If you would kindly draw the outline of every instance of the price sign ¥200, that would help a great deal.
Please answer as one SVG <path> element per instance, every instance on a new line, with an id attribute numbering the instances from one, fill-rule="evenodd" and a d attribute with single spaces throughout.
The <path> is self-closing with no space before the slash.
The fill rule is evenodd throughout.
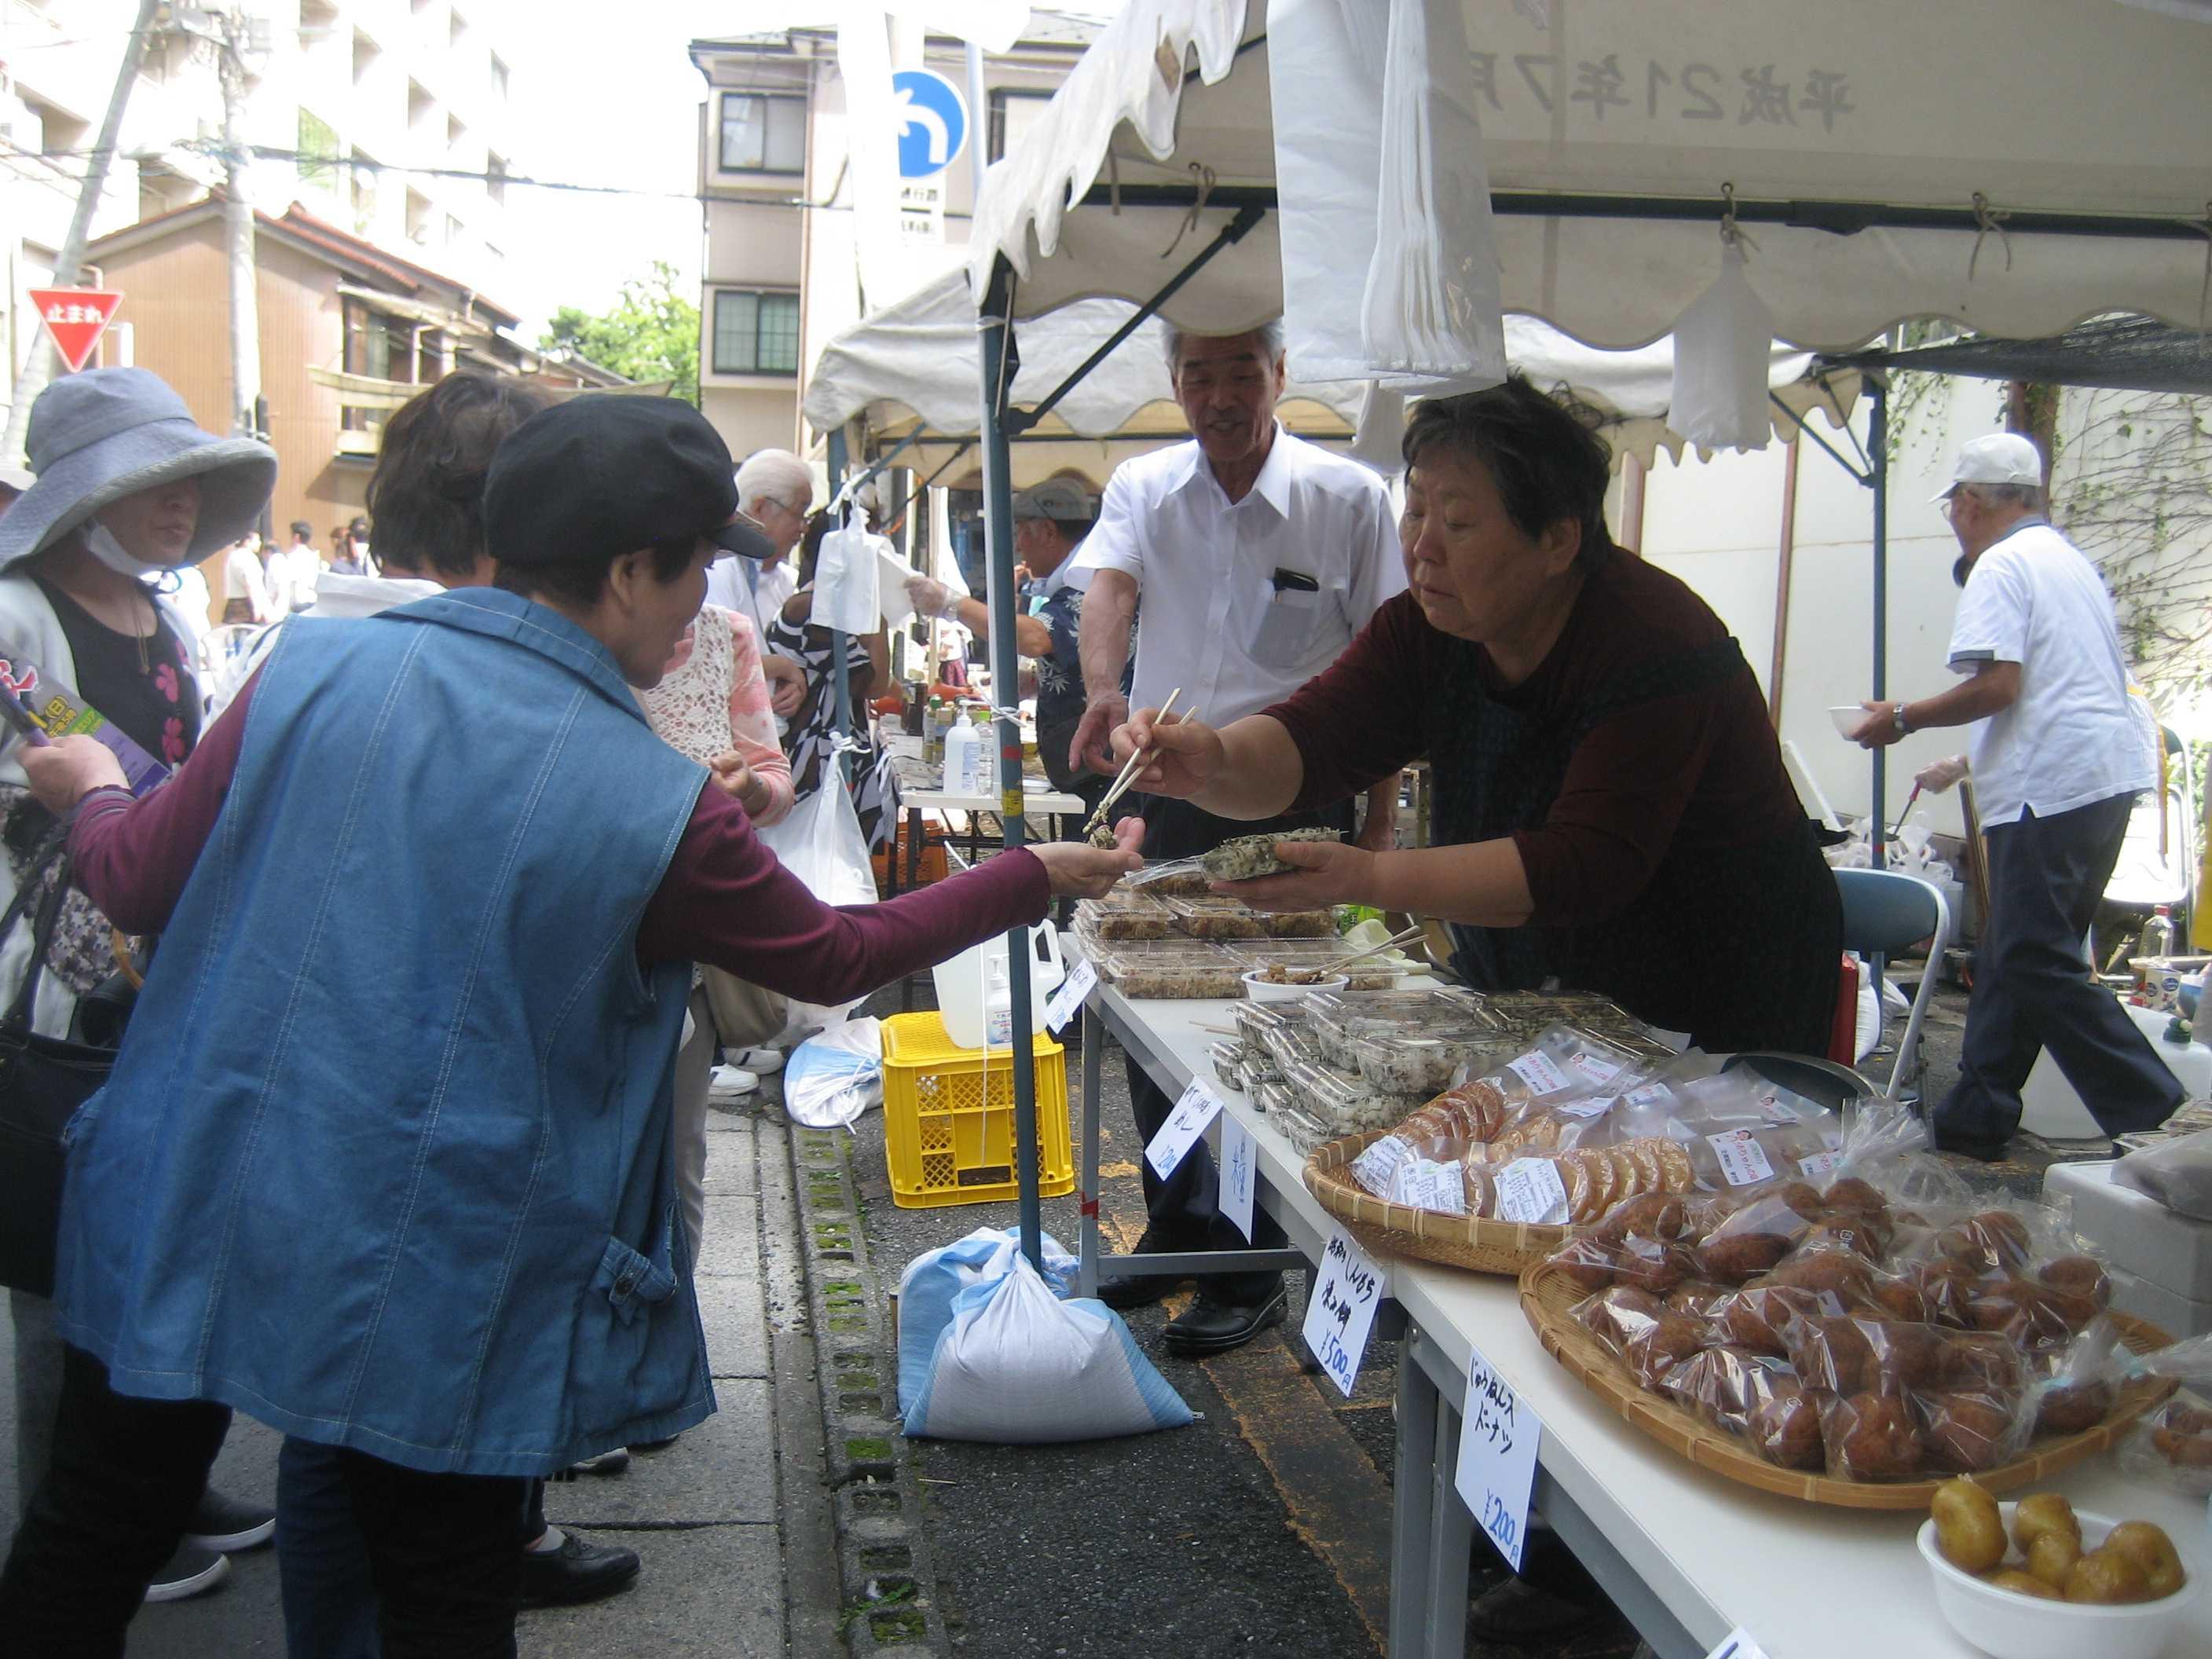
<path id="1" fill-rule="evenodd" d="M 1468 1388 L 1463 1404 L 1455 1486 L 1480 1528 L 1517 1571 L 1522 1565 L 1541 1428 L 1540 1421 L 1478 1352 L 1470 1352 Z"/>

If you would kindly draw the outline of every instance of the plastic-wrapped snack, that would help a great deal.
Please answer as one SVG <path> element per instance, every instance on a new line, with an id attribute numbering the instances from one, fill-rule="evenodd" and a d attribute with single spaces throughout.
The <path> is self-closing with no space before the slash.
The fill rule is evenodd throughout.
<path id="1" fill-rule="evenodd" d="M 2110 1413 L 2120 1383 L 2129 1373 L 2128 1355 L 2111 1320 L 2099 1317 L 2056 1358 L 2039 1360 L 2034 1350 L 2027 1351 L 2027 1364 L 2045 1372 L 2030 1382 L 2027 1390 L 2028 1403 L 2038 1434 L 2073 1434 L 2094 1428 Z"/>
<path id="2" fill-rule="evenodd" d="M 1393 1092 L 1431 1096 L 1449 1086 L 1462 1070 L 1497 1053 L 1503 1034 L 1486 1021 L 1456 1027 L 1425 1027 L 1391 1034 L 1354 1036 L 1350 1043 L 1359 1073 L 1373 1083 Z"/>
<path id="3" fill-rule="evenodd" d="M 1148 896 L 1124 892 L 1118 889 L 1102 898 L 1085 901 L 1079 908 L 1079 921 L 1091 936 L 1104 941 L 1167 939 L 1173 933 L 1173 917 L 1160 902 Z"/>
<path id="4" fill-rule="evenodd" d="M 1856 1480 L 1897 1479 L 1917 1474 L 1927 1455 L 1909 1401 L 1901 1394 L 1863 1392 L 1822 1398 L 1821 1428 L 1828 1474 L 1832 1477 Z"/>
<path id="5" fill-rule="evenodd" d="M 1289 1067 L 1295 1064 L 1318 1064 L 1320 1056 L 1304 1031 L 1296 1024 L 1285 1023 L 1267 1031 L 1261 1040 L 1261 1049 L 1272 1059 L 1277 1069 L 1287 1075 Z"/>
<path id="6" fill-rule="evenodd" d="M 1251 1094 L 1251 1103 L 1259 1110 L 1272 1116 L 1280 1117 L 1297 1104 L 1286 1085 L 1279 1082 L 1261 1084 Z"/>
<path id="7" fill-rule="evenodd" d="M 1205 896 L 1210 892 L 1209 879 L 1203 860 L 1198 857 L 1155 862 L 1122 878 L 1121 889 L 1154 899 Z"/>
<path id="8" fill-rule="evenodd" d="M 1493 1090 L 1487 1090 L 1477 1083 L 1447 1089 L 1415 1110 L 1400 1127 L 1399 1132 L 1413 1136 L 1426 1133 L 1451 1136 L 1468 1142 L 1487 1143 L 1503 1128 L 1506 1112 L 1504 1103 Z"/>
<path id="9" fill-rule="evenodd" d="M 1738 1436 L 1747 1434 L 1753 1412 L 1773 1397 L 1777 1382 L 1786 1382 L 1793 1390 L 1797 1382 L 1784 1365 L 1771 1358 L 1735 1346 L 1721 1345 L 1703 1348 L 1660 1378 L 1660 1389 L 1709 1425 Z"/>
<path id="10" fill-rule="evenodd" d="M 2018 1390 L 1984 1389 L 1916 1390 L 1910 1395 L 1917 1430 L 1929 1462 L 1942 1468 L 1968 1472 L 1984 1470 L 2009 1460 L 2027 1444 L 2033 1422 Z"/>
<path id="11" fill-rule="evenodd" d="M 1267 933 L 1258 915 L 1234 901 L 1209 895 L 1205 896 L 1163 900 L 1162 903 L 1172 916 L 1175 930 L 1190 938 L 1215 942 L 1264 939 Z"/>
<path id="12" fill-rule="evenodd" d="M 1778 1267 L 1813 1224 L 1796 1195 L 1785 1188 L 1782 1193 L 1763 1196 L 1727 1217 L 1709 1232 L 1697 1249 L 1701 1276 L 1723 1282 L 1744 1283 Z M 1807 1189 L 1811 1208 L 1818 1211 L 1818 1196 Z"/>
<path id="13" fill-rule="evenodd" d="M 1101 976 L 1131 998 L 1175 1000 L 1234 999 L 1242 996 L 1241 971 L 1234 961 L 1216 947 L 1184 940 L 1102 947 L 1091 958 Z"/>
<path id="14" fill-rule="evenodd" d="M 1233 1017 L 1241 1038 L 1249 1046 L 1263 1046 L 1267 1033 L 1285 1029 L 1289 1024 L 1280 1005 L 1246 1000 L 1240 1003 L 1233 1012 Z"/>
<path id="15" fill-rule="evenodd" d="M 1669 1310 L 1711 1322 L 1727 1300 L 1738 1293 L 1735 1288 L 1692 1278 L 1681 1282 L 1668 1293 L 1666 1302 Z"/>
<path id="16" fill-rule="evenodd" d="M 1979 1333 L 1948 1332 L 1939 1360 L 1939 1375 L 1944 1389 L 2017 1391 L 2023 1376 L 2022 1356 L 2002 1338 Z"/>
<path id="17" fill-rule="evenodd" d="M 1301 1155 L 1309 1154 L 1317 1146 L 1340 1137 L 1341 1132 L 1314 1113 L 1291 1086 L 1269 1086 L 1264 1110 Z"/>
<path id="18" fill-rule="evenodd" d="M 1626 1255 L 1623 1244 L 1586 1234 L 1572 1237 L 1548 1259 L 1548 1264 L 1557 1268 L 1573 1283 L 1583 1290 L 1596 1292 L 1613 1285 Z"/>
<path id="19" fill-rule="evenodd" d="M 2121 1448 L 2121 1467 L 2134 1478 L 2169 1486 L 2201 1499 L 2212 1494 L 2212 1404 L 2202 1395 L 2184 1392 L 2147 1413 Z"/>
<path id="20" fill-rule="evenodd" d="M 1681 1199 L 1666 1192 L 1652 1192 L 1637 1194 L 1614 1205 L 1596 1225 L 1593 1235 L 1609 1243 L 1620 1243 L 1632 1236 L 1648 1237 L 1672 1242 L 1692 1242 L 1687 1207 Z"/>
<path id="21" fill-rule="evenodd" d="M 1571 1310 L 1571 1316 L 1618 1356 L 1624 1354 L 1631 1341 L 1649 1334 L 1669 1312 L 1663 1303 L 1644 1291 L 1617 1285 L 1588 1297 Z"/>
<path id="22" fill-rule="evenodd" d="M 1900 1395 L 1917 1389 L 1932 1389 L 1942 1380 L 1946 1338 L 1936 1328 L 1850 1316 L 1814 1315 L 1787 1321 L 1783 1333 L 1792 1366 L 1805 1382 L 1845 1395 L 1879 1393 Z"/>
<path id="23" fill-rule="evenodd" d="M 1632 1285 L 1656 1294 L 1665 1294 L 1695 1273 L 1695 1259 L 1690 1250 L 1680 1244 L 1632 1234 L 1620 1244 L 1621 1260 L 1615 1272 L 1616 1283 Z"/>
<path id="24" fill-rule="evenodd" d="M 1806 1389 L 1799 1379 L 1777 1372 L 1771 1375 L 1766 1385 L 1766 1396 L 1751 1410 L 1745 1434 L 1746 1442 L 1763 1458 L 1784 1468 L 1820 1468 L 1826 1461 L 1822 1407 L 1826 1397 L 1818 1390 Z"/>
<path id="25" fill-rule="evenodd" d="M 1283 1073 L 1267 1054 L 1248 1054 L 1239 1065 L 1237 1086 L 1248 1095 L 1266 1085 L 1283 1082 Z"/>
<path id="26" fill-rule="evenodd" d="M 1301 1097 L 1308 1110 L 1322 1121 L 1334 1126 L 1332 1138 L 1390 1126 L 1403 1121 L 1419 1103 L 1410 1097 L 1379 1091 L 1364 1080 L 1316 1065 L 1296 1061 L 1284 1067 L 1286 1083 Z"/>
<path id="27" fill-rule="evenodd" d="M 1711 1339 L 1705 1322 L 1678 1313 L 1666 1312 L 1648 1330 L 1630 1340 L 1622 1353 L 1623 1361 L 1640 1387 L 1656 1393 L 1663 1380 L 1680 1365 L 1708 1346 Z"/>
<path id="28" fill-rule="evenodd" d="M 1737 1290 L 1716 1304 L 1708 1316 L 1725 1334 L 1729 1342 L 1765 1356 L 1785 1357 L 1790 1351 L 1784 1333 L 1795 1322 L 1826 1313 L 1840 1314 L 1841 1303 L 1820 1292 L 1775 1285 L 1760 1279 Z"/>
<path id="29" fill-rule="evenodd" d="M 1281 861 L 1273 851 L 1276 844 L 1286 842 L 1340 842 L 1341 836 L 1336 831 L 1326 830 L 1300 830 L 1239 837 L 1224 842 L 1201 856 L 1200 861 L 1208 875 L 1218 881 L 1234 882 L 1289 872 L 1294 867 Z"/>
<path id="30" fill-rule="evenodd" d="M 1392 1201 L 1417 1208 L 1454 1216 L 1466 1214 L 1466 1193 L 1463 1163 L 1456 1159 L 1436 1160 L 1417 1154 L 1396 1168 L 1387 1197 Z"/>
<path id="31" fill-rule="evenodd" d="M 1241 1090 L 1243 1086 L 1240 1075 L 1240 1069 L 1247 1057 L 1247 1049 L 1242 1042 L 1226 1040 L 1214 1042 L 1209 1050 L 1212 1065 L 1217 1079 L 1227 1086 Z"/>

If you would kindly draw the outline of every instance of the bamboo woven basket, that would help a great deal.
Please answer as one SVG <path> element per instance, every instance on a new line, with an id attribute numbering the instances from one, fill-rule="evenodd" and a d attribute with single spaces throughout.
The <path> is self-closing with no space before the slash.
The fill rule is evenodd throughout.
<path id="1" fill-rule="evenodd" d="M 1570 1230 L 1560 1225 L 1540 1225 L 1456 1217 L 1385 1201 L 1362 1188 L 1350 1173 L 1349 1165 L 1363 1151 L 1389 1131 L 1372 1131 L 1325 1143 L 1310 1153 L 1303 1174 L 1307 1188 L 1370 1251 L 1411 1256 L 1474 1271 L 1516 1277 L 1554 1253 L 1565 1243 Z"/>
<path id="2" fill-rule="evenodd" d="M 1906 1481 L 1858 1482 L 1772 1465 L 1671 1400 L 1641 1389 L 1611 1351 L 1571 1317 L 1569 1310 L 1589 1295 L 1559 1269 L 1539 1266 L 1522 1277 L 1519 1300 L 1543 1347 L 1629 1423 L 1700 1468 L 1755 1489 L 1806 1502 L 1858 1510 L 1924 1511 L 1943 1475 Z M 2081 1433 L 2039 1439 L 2023 1456 L 1972 1475 L 1976 1483 L 1996 1493 L 2036 1482 L 2113 1447 L 2142 1415 L 2176 1390 L 2172 1380 L 2139 1379 L 2121 1390 L 2106 1421 Z M 2136 1353 L 2166 1346 L 2172 1340 L 2152 1325 L 2112 1311 L 2124 1343 Z"/>

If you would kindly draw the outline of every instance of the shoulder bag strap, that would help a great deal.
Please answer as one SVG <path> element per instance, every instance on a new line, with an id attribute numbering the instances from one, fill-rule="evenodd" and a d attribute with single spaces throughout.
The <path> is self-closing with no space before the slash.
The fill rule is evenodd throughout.
<path id="1" fill-rule="evenodd" d="M 26 866 L 15 895 L 0 920 L 0 941 L 8 938 L 29 908 L 31 898 L 48 868 L 58 866 L 56 878 L 38 908 L 33 924 L 30 956 L 14 1003 L 0 1020 L 0 1033 L 18 1037 L 29 1030 L 45 960 L 73 873 L 67 852 L 67 827 L 64 823 L 48 837 Z"/>

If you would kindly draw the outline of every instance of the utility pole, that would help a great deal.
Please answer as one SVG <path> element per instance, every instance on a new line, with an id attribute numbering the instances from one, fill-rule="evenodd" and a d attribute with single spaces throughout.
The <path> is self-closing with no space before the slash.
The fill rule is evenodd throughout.
<path id="1" fill-rule="evenodd" d="M 126 106 L 142 64 L 161 0 L 141 0 L 137 20 L 126 43 L 111 99 L 53 273 L 53 286 L 70 287 L 78 283 L 91 223 L 104 191 L 110 164 L 118 144 Z M 12 464 L 22 459 L 30 407 L 52 377 L 52 341 L 34 325 L 34 337 L 22 370 L 15 380 L 4 439 L 0 439 L 0 458 Z"/>
<path id="2" fill-rule="evenodd" d="M 233 416 L 231 428 L 234 436 L 260 437 L 256 416 L 262 389 L 259 365 L 254 217 L 247 187 L 248 150 L 243 128 L 248 80 L 246 55 L 251 46 L 251 25 L 242 9 L 234 7 L 220 15 L 222 40 L 217 59 L 224 109 L 223 160 L 225 172 L 224 240 L 228 270 Z"/>

